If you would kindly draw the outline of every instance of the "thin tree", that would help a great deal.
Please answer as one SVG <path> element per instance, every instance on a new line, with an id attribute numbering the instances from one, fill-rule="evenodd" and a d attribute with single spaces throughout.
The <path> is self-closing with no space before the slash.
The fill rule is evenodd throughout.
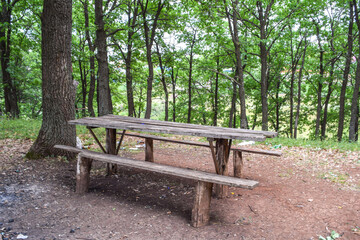
<path id="1" fill-rule="evenodd" d="M 18 96 L 16 86 L 10 73 L 9 69 L 11 50 L 11 42 L 12 22 L 11 24 L 12 16 L 12 11 L 15 5 L 20 0 L 12 0 L 14 1 L 6 0 L 1 0 L 0 25 L 1 23 L 0 32 L 0 55 L 2 74 L 3 87 L 4 91 L 5 107 L 5 113 L 9 114 L 10 117 L 15 118 L 19 118 L 20 111 L 18 105 Z"/>
<path id="2" fill-rule="evenodd" d="M 357 136 L 357 132 L 358 110 L 359 93 L 360 81 L 360 48 L 358 50 L 358 56 L 356 57 L 357 63 L 355 78 L 354 90 L 352 99 L 351 110 L 351 114 L 349 130 L 349 141 L 354 142 L 352 141 L 356 141 Z M 357 25 L 358 29 L 360 29 L 360 22 L 358 10 L 356 0 L 353 0 L 354 9 L 355 17 L 355 21 Z M 360 47 L 360 35 L 358 33 L 358 47 Z"/>

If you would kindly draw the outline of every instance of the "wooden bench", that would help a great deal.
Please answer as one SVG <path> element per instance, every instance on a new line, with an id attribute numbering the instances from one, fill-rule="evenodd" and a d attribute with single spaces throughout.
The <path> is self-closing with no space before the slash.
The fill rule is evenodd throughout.
<path id="1" fill-rule="evenodd" d="M 122 166 L 154 172 L 174 176 L 180 177 L 197 181 L 197 184 L 195 188 L 195 199 L 192 211 L 191 224 L 194 227 L 198 227 L 206 225 L 209 223 L 210 215 L 210 206 L 213 183 L 248 189 L 252 189 L 258 185 L 257 181 L 231 177 L 195 170 L 171 166 L 156 163 L 137 160 L 122 157 L 115 155 L 105 154 L 63 145 L 54 145 L 55 148 L 76 153 L 79 153 L 78 157 L 76 175 L 76 192 L 82 194 L 88 191 L 90 176 L 91 165 L 93 160 L 115 164 Z"/>
<path id="2" fill-rule="evenodd" d="M 210 145 L 207 143 L 196 142 L 170 139 L 163 137 L 150 135 L 138 134 L 126 133 L 123 135 L 141 138 L 145 138 L 145 160 L 149 162 L 154 162 L 154 158 L 153 151 L 154 153 L 153 144 L 153 140 L 182 144 L 210 148 Z M 240 147 L 231 147 L 231 151 L 233 151 L 233 156 L 234 176 L 241 178 L 242 176 L 243 162 L 243 158 L 242 153 L 244 152 L 264 155 L 280 157 L 283 153 L 276 151 L 271 151 L 265 150 L 251 149 Z M 121 132 L 117 134 L 122 134 Z"/>

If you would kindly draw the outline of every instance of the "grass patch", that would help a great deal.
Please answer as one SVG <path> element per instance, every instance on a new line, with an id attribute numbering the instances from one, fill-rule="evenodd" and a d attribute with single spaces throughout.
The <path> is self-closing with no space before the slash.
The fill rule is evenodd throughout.
<path id="1" fill-rule="evenodd" d="M 281 148 L 281 146 L 296 147 L 314 148 L 321 149 L 336 149 L 344 151 L 360 151 L 360 144 L 357 142 L 352 143 L 344 141 L 340 142 L 331 139 L 322 141 L 318 140 L 298 139 L 282 138 L 278 137 L 276 138 L 272 138 L 266 139 L 265 144 L 269 145 L 273 148 Z"/>
<path id="2" fill-rule="evenodd" d="M 0 139 L 28 139 L 35 140 L 37 136 L 41 126 L 41 120 L 37 120 L 29 119 L 26 120 L 22 119 L 17 119 L 11 120 L 3 118 L 0 118 Z"/>

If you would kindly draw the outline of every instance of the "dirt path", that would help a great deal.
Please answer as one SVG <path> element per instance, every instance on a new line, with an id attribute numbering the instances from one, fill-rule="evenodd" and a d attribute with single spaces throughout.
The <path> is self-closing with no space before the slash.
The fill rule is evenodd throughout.
<path id="1" fill-rule="evenodd" d="M 342 239 L 360 239 L 360 153 L 290 148 L 282 147 L 283 157 L 279 158 L 245 154 L 245 178 L 254 179 L 260 181 L 260 186 L 253 190 L 230 188 L 229 198 L 223 199 L 213 199 L 211 206 L 211 225 L 196 229 L 189 225 L 193 200 L 193 188 L 194 182 L 147 172 L 123 169 L 116 176 L 104 177 L 104 165 L 95 164 L 89 193 L 84 196 L 79 196 L 74 193 L 75 185 L 75 161 L 68 162 L 61 158 L 48 158 L 44 160 L 32 161 L 24 160 L 23 156 L 31 145 L 31 141 L 19 140 L 0 140 L 0 233 L 3 240 L 26 236 L 30 239 L 275 239 L 319 239 L 319 235 L 326 237 L 333 230 L 340 234 Z M 213 171 L 213 167 L 208 149 L 155 143 L 155 158 L 157 162 L 209 171 Z M 142 151 L 122 153 L 142 160 L 144 156 Z M 256 146 L 263 148 L 267 146 Z"/>

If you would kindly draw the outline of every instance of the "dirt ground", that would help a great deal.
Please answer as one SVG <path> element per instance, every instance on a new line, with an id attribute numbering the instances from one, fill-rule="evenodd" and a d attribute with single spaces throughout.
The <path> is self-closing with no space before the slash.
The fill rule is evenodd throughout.
<path id="1" fill-rule="evenodd" d="M 228 198 L 222 199 L 213 198 L 211 205 L 211 222 L 209 226 L 194 228 L 190 226 L 191 211 L 193 203 L 193 192 L 195 182 L 132 169 L 120 169 L 116 175 L 105 177 L 105 164 L 95 163 L 91 175 L 90 192 L 82 197 L 74 193 L 75 185 L 75 160 L 69 161 L 63 158 L 49 158 L 33 161 L 22 158 L 32 144 L 29 140 L 8 140 L 0 140 L 0 240 L 13 239 L 180 239 L 238 239 L 242 240 L 257 239 L 319 239 L 320 235 L 326 238 L 333 231 L 341 235 L 340 239 L 360 239 L 360 152 L 344 152 L 318 149 L 292 148 L 282 147 L 283 156 L 279 158 L 252 154 L 244 154 L 244 178 L 260 181 L 259 186 L 253 190 L 230 188 Z M 214 172 L 210 150 L 205 148 L 155 142 L 155 158 L 156 162 Z M 124 145 L 126 149 L 120 154 L 144 160 L 143 150 L 127 150 L 136 143 L 136 139 L 128 138 Z M 250 148 L 270 149 L 265 145 L 257 145 Z"/>

